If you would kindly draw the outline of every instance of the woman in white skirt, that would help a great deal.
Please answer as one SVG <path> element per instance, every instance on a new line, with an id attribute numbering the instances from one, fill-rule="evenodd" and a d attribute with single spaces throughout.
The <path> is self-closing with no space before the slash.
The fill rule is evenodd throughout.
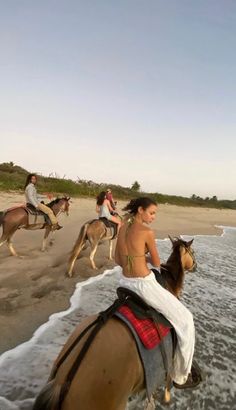
<path id="1" fill-rule="evenodd" d="M 193 381 L 191 373 L 195 341 L 195 332 L 193 318 L 189 310 L 173 295 L 167 290 L 162 287 L 156 280 L 154 273 L 148 267 L 147 262 L 151 263 L 154 268 L 160 268 L 160 259 L 155 241 L 154 232 L 147 226 L 155 220 L 157 209 L 157 203 L 150 198 L 146 197 L 141 197 L 130 201 L 131 202 L 123 209 L 130 213 L 130 217 L 126 223 L 120 228 L 115 253 L 115 260 L 122 268 L 122 275 L 119 285 L 128 288 L 135 292 L 148 304 L 163 314 L 170 322 L 174 326 L 177 336 L 178 343 L 177 343 L 171 376 L 174 382 L 175 387 L 180 388 L 195 387 L 199 382 Z M 145 256 L 148 251 L 149 257 Z"/>

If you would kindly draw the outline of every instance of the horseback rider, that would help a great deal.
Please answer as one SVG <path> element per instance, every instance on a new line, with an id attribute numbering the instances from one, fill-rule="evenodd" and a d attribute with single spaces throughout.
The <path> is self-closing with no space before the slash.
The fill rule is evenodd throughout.
<path id="1" fill-rule="evenodd" d="M 29 174 L 26 179 L 25 188 L 24 186 L 25 190 L 26 203 L 32 205 L 37 209 L 48 215 L 52 225 L 52 229 L 54 230 L 58 230 L 62 228 L 58 223 L 57 219 L 53 212 L 51 208 L 47 206 L 43 203 L 41 201 L 42 198 L 37 194 L 37 191 L 35 186 L 37 182 L 37 178 L 36 174 Z"/>
<path id="2" fill-rule="evenodd" d="M 122 267 L 122 272 L 120 282 L 120 286 L 127 288 L 135 292 L 149 305 L 164 315 L 174 327 L 176 332 L 178 341 L 175 353 L 171 375 L 175 388 L 182 388 L 195 387 L 201 382 L 201 377 L 196 377 L 197 372 L 192 363 L 194 351 L 195 339 L 195 332 L 193 318 L 190 312 L 176 297 L 157 282 L 154 272 L 148 267 L 147 262 L 150 262 L 155 269 L 160 269 L 160 259 L 155 240 L 154 232 L 144 224 L 150 224 L 155 218 L 157 210 L 157 205 L 155 201 L 147 197 L 142 197 L 131 200 L 124 210 L 129 212 L 130 218 L 122 226 L 118 236 L 115 253 L 115 262 Z M 149 258 L 145 255 L 149 251 Z"/>
<path id="3" fill-rule="evenodd" d="M 109 200 L 106 197 L 106 193 L 107 192 L 103 191 L 97 196 L 96 209 L 96 210 L 99 216 L 99 218 L 105 218 L 109 220 L 110 221 L 115 222 L 118 226 L 118 233 L 121 225 L 121 220 L 116 216 L 112 215 L 113 209 L 111 205 Z"/>
<path id="4" fill-rule="evenodd" d="M 108 199 L 112 208 L 111 214 L 114 215 L 115 215 L 115 212 L 114 212 L 116 209 L 116 204 L 113 198 L 112 192 L 110 188 L 109 187 L 106 191 L 106 199 Z"/>

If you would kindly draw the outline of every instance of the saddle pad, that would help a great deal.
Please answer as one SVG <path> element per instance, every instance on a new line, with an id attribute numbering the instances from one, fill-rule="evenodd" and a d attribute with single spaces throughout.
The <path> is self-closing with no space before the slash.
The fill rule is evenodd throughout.
<path id="1" fill-rule="evenodd" d="M 42 213 L 43 214 L 36 214 L 28 213 L 28 225 L 33 225 L 37 224 L 44 225 L 45 223 L 50 224 L 50 221 L 48 217 Z"/>
<path id="2" fill-rule="evenodd" d="M 170 332 L 170 328 L 165 326 L 159 322 L 158 329 L 151 319 L 141 319 L 137 318 L 130 308 L 126 305 L 122 305 L 117 311 L 128 320 L 136 332 L 140 339 L 146 349 L 152 349 L 156 347 L 160 343 L 162 338 L 163 338 Z"/>
<path id="3" fill-rule="evenodd" d="M 115 222 L 111 221 L 104 217 L 101 217 L 98 219 L 104 223 L 106 227 L 110 229 L 110 233 L 112 237 L 113 240 L 116 237 L 117 233 L 118 226 Z"/>
<path id="4" fill-rule="evenodd" d="M 146 388 L 147 396 L 149 400 L 156 389 L 163 386 L 166 380 L 166 372 L 164 366 L 162 355 L 159 343 L 156 347 L 152 349 L 146 349 L 143 344 L 140 340 L 136 332 L 133 327 L 127 319 L 120 312 L 115 312 L 114 316 L 125 323 L 130 330 L 136 342 L 136 344 L 142 363 L 144 371 Z M 172 350 L 173 348 L 171 331 L 163 339 L 162 343 L 166 353 L 167 361 L 167 367 L 169 373 L 172 366 Z"/>

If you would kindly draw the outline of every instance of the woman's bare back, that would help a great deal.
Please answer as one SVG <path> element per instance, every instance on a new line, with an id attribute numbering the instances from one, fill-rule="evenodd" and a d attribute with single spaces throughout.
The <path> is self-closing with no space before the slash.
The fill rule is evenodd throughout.
<path id="1" fill-rule="evenodd" d="M 124 276 L 132 277 L 136 277 L 145 276 L 149 274 L 150 270 L 147 265 L 145 253 L 148 251 L 148 239 L 150 235 L 151 231 L 148 227 L 140 223 L 134 222 L 132 223 L 126 223 L 121 227 L 118 238 L 116 248 L 116 260 L 122 268 Z"/>

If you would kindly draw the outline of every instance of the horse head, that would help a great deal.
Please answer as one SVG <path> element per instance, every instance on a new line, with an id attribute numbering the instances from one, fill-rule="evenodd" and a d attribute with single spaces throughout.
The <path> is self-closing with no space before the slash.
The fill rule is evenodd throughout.
<path id="1" fill-rule="evenodd" d="M 195 254 L 193 249 L 191 245 L 192 245 L 194 239 L 193 239 L 189 241 L 185 241 L 179 237 L 175 237 L 175 239 L 174 239 L 169 236 L 169 238 L 172 244 L 173 252 L 179 252 L 181 262 L 183 269 L 184 270 L 194 272 L 196 271 L 197 265 Z"/>
<path id="2" fill-rule="evenodd" d="M 168 289 L 176 296 L 180 295 L 183 286 L 184 276 L 184 272 L 189 271 L 193 272 L 197 269 L 197 264 L 194 251 L 192 245 L 193 239 L 189 241 L 185 241 L 179 237 L 175 237 L 174 239 L 169 236 L 172 244 L 172 252 L 167 261 L 167 262 L 161 265 L 161 271 L 166 281 Z"/>
<path id="3" fill-rule="evenodd" d="M 69 215 L 70 197 L 65 196 L 63 197 L 59 197 L 55 199 L 48 204 L 46 205 L 48 206 L 53 210 L 56 215 L 61 212 L 66 213 L 67 217 Z"/>

